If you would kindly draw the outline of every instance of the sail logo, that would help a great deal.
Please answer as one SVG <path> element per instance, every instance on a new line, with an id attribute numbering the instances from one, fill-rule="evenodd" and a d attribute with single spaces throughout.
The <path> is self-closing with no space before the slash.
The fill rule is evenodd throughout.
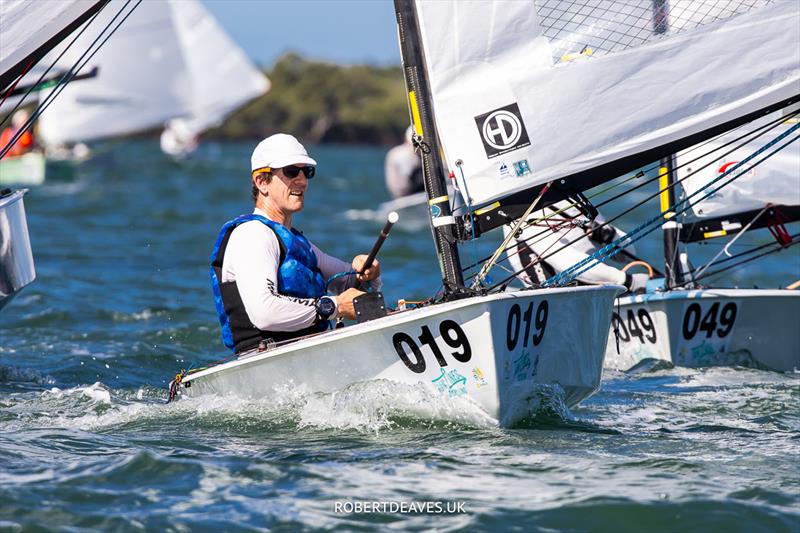
<path id="1" fill-rule="evenodd" d="M 531 144 L 524 124 L 517 103 L 511 104 L 475 117 L 476 122 L 487 157 L 490 159 L 508 152 L 527 146 Z"/>
<path id="2" fill-rule="evenodd" d="M 732 174 L 738 174 L 750 178 L 754 178 L 756 173 L 755 168 L 751 166 L 749 169 L 744 172 L 738 170 L 734 170 L 733 167 L 739 163 L 739 161 L 729 161 L 720 166 L 718 170 L 718 174 L 722 175 L 729 171 L 732 171 Z"/>

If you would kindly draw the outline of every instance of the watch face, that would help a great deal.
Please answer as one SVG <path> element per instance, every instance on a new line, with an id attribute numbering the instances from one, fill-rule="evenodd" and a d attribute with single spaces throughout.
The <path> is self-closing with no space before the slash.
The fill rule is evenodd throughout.
<path id="1" fill-rule="evenodd" d="M 326 317 L 332 315 L 334 312 L 336 307 L 335 303 L 331 298 L 323 297 L 318 302 L 318 312 L 322 315 Z"/>

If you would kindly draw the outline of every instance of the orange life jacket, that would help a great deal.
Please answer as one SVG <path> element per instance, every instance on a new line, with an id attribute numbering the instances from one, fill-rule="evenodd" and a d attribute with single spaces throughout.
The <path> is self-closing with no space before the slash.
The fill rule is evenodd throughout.
<path id="1" fill-rule="evenodd" d="M 33 148 L 33 136 L 30 131 L 25 131 L 6 154 L 4 157 L 14 157 L 22 155 Z M 0 150 L 5 148 L 11 141 L 17 132 L 16 128 L 9 127 L 4 129 L 0 135 Z"/>

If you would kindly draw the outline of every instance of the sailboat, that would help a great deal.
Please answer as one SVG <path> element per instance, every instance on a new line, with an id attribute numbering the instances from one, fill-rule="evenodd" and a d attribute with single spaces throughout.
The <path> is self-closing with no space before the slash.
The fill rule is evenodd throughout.
<path id="1" fill-rule="evenodd" d="M 730 60 L 749 52 L 760 58 L 775 47 L 790 46 L 798 40 L 797 3 L 785 2 L 731 14 L 720 24 L 698 24 L 681 33 L 650 39 L 636 25 L 650 26 L 650 7 L 638 14 L 623 2 L 605 2 L 602 10 L 593 2 L 422 2 L 396 0 L 395 8 L 412 125 L 422 150 L 429 223 L 443 278 L 442 296 L 419 308 L 401 311 L 283 345 L 266 345 L 221 364 L 181 373 L 171 383 L 171 396 L 215 393 L 269 398 L 277 388 L 291 384 L 307 386 L 311 391 L 332 392 L 359 381 L 385 379 L 433 388 L 446 396 L 463 396 L 478 405 L 501 426 L 512 426 L 532 414 L 538 389 L 560 390 L 569 406 L 591 395 L 600 384 L 613 300 L 621 286 L 563 287 L 568 279 L 553 280 L 551 288 L 505 292 L 505 282 L 486 285 L 491 259 L 468 285 L 460 260 L 458 246 L 508 222 L 524 218 L 534 209 L 552 204 L 743 123 L 771 108 L 779 109 L 796 99 L 797 66 L 792 57 L 771 55 L 747 78 L 731 71 L 721 77 L 698 75 L 711 56 Z M 586 61 L 559 62 L 559 57 L 585 45 L 584 23 L 597 30 L 614 12 L 626 14 L 630 32 L 600 35 L 596 53 Z M 452 170 L 465 206 L 456 214 L 445 182 Z M 776 37 L 772 40 L 738 38 L 739 30 L 754 26 Z M 675 90 L 644 94 L 642 83 L 668 88 L 678 74 L 688 81 Z M 657 57 L 667 58 L 671 69 L 664 69 Z M 698 104 L 707 94 L 716 105 Z"/>
<path id="2" fill-rule="evenodd" d="M 154 129 L 166 128 L 164 149 L 172 155 L 186 155 L 194 146 L 193 142 L 200 133 L 220 123 L 233 111 L 268 90 L 269 82 L 224 31 L 198 0 L 167 0 L 139 4 L 117 34 L 101 49 L 87 66 L 100 67 L 96 78 L 66 88 L 39 122 L 39 137 L 48 148 L 117 137 Z M 78 53 L 67 52 L 60 61 L 75 62 Z M 77 50 L 81 50 L 80 44 L 89 42 L 96 37 L 87 33 L 78 43 Z M 114 13 L 102 14 L 99 22 L 106 22 Z"/>
<path id="3" fill-rule="evenodd" d="M 14 87 L 48 52 L 98 13 L 106 4 L 107 0 L 66 0 L 54 3 L 7 1 L 0 6 L 0 26 L 2 30 L 2 45 L 0 49 L 0 94 L 10 95 Z M 23 199 L 27 189 L 1 188 L 0 193 L 0 309 L 6 306 L 20 290 L 35 279 L 35 269 Z M 8 147 L 0 146 L 0 151 L 5 151 Z"/>
<path id="4" fill-rule="evenodd" d="M 667 278 L 651 282 L 647 294 L 619 297 L 615 311 L 606 355 L 608 367 L 626 370 L 648 359 L 665 360 L 679 366 L 697 367 L 727 365 L 742 365 L 778 371 L 800 370 L 800 332 L 793 320 L 800 315 L 800 290 L 712 288 L 701 285 L 708 277 L 730 271 L 767 254 L 778 252 L 800 242 L 800 236 L 790 234 L 785 225 L 800 220 L 800 142 L 795 141 L 757 166 L 743 168 L 741 176 L 679 216 L 668 216 L 664 225 L 664 249 Z M 662 210 L 669 214 L 676 201 L 675 186 L 687 197 L 798 123 L 798 110 L 786 109 L 664 160 L 662 169 Z M 706 264 L 692 268 L 686 244 L 734 237 Z M 775 240 L 734 254 L 729 252 L 741 236 L 769 228 Z"/>

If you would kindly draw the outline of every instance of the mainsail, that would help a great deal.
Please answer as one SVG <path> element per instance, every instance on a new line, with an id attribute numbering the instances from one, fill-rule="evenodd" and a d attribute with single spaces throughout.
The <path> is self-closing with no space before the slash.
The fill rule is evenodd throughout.
<path id="1" fill-rule="evenodd" d="M 701 234 L 693 235 L 691 230 L 698 223 L 707 236 L 720 236 L 741 229 L 744 225 L 738 216 L 749 212 L 755 216 L 768 205 L 779 206 L 778 210 L 784 213 L 783 221 L 788 222 L 795 218 L 788 215 L 800 211 L 800 143 L 795 142 L 771 156 L 766 162 L 745 172 L 734 181 L 724 187 L 718 189 L 708 198 L 691 206 L 683 221 L 689 239 L 703 238 Z M 676 155 L 677 177 L 685 194 L 692 195 L 718 176 L 765 144 L 771 141 L 797 122 L 795 118 L 765 130 L 771 124 L 781 119 L 781 113 L 777 113 L 721 136 L 699 146 Z M 757 134 L 759 130 L 765 131 L 757 139 L 745 144 L 740 139 L 750 131 Z"/>
<path id="2" fill-rule="evenodd" d="M 104 6 L 108 0 L 62 0 L 58 2 L 32 2 L 28 0 L 1 0 L 0 5 L 0 27 L 2 31 L 2 42 L 0 48 L 0 90 L 5 90 L 16 78 L 25 73 L 51 49 Z"/>
<path id="3" fill-rule="evenodd" d="M 682 0 L 646 2 L 639 0 L 591 0 L 568 2 L 537 0 L 533 2 L 452 0 L 416 3 L 438 132 L 448 168 L 452 169 L 470 205 L 476 208 L 556 180 L 556 185 L 577 192 L 697 143 L 751 119 L 765 109 L 781 107 L 797 99 L 800 86 L 800 2 Z M 660 9 L 669 22 L 660 32 L 653 11 Z"/>
<path id="4" fill-rule="evenodd" d="M 160 127 L 169 120 L 180 118 L 187 121 L 199 132 L 220 122 L 227 114 L 268 89 L 269 82 L 230 39 L 197 0 L 169 0 L 156 2 L 142 2 L 130 16 L 123 26 L 96 55 L 86 67 L 99 66 L 99 75 L 95 80 L 66 88 L 55 103 L 43 114 L 39 124 L 41 140 L 50 146 L 118 136 Z M 70 66 L 78 60 L 78 56 L 97 35 L 87 33 L 74 47 L 75 53 L 68 52 L 59 62 Z M 103 27 L 114 13 L 102 13 L 98 26 Z"/>

